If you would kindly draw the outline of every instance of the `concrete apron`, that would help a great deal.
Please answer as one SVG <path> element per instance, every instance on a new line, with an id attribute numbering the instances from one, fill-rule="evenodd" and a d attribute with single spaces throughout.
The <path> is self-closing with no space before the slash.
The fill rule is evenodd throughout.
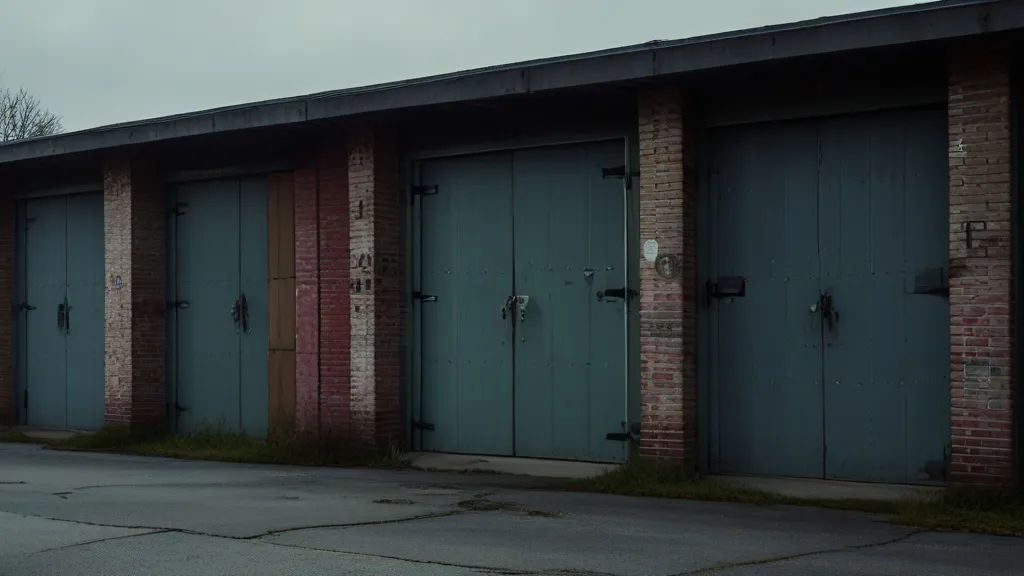
<path id="1" fill-rule="evenodd" d="M 833 500 L 865 500 L 888 501 L 921 500 L 935 496 L 942 491 L 942 487 L 902 485 L 811 479 L 735 476 L 715 476 L 716 480 L 735 486 L 759 490 L 788 497 Z M 476 472 L 563 479 L 580 479 L 594 477 L 616 469 L 619 465 L 582 462 L 506 457 L 497 457 L 418 452 L 406 455 L 410 465 L 421 470 L 456 472 Z"/>
<path id="2" fill-rule="evenodd" d="M 607 464 L 571 461 L 518 458 L 415 452 L 405 456 L 412 467 L 430 471 L 465 472 L 477 472 L 564 479 L 579 479 L 597 476 L 617 468 L 617 464 Z"/>

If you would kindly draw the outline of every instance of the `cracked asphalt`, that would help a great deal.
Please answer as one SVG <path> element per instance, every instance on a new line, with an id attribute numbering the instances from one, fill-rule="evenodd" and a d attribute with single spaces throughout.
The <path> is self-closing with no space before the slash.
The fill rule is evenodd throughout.
<path id="1" fill-rule="evenodd" d="M 1024 540 L 964 534 L 923 533 L 888 524 L 868 515 L 814 509 L 646 499 L 549 491 L 537 480 L 491 475 L 455 475 L 420 472 L 259 466 L 50 451 L 32 445 L 0 445 L 0 576 L 74 575 L 346 575 L 630 575 L 651 576 L 697 574 L 746 575 L 1024 575 Z"/>

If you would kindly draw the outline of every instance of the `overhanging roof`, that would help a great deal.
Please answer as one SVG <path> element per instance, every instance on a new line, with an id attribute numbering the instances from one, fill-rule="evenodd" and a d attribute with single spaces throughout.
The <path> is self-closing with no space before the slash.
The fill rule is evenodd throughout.
<path id="1" fill-rule="evenodd" d="M 403 81 L 225 107 L 0 144 L 0 164 L 18 161 L 184 137 L 334 118 L 411 107 L 474 100 L 598 84 L 636 80 L 754 62 L 969 36 L 1024 28 L 1024 0 L 947 0 L 673 41 L 660 41 L 589 53 L 510 64 Z"/>

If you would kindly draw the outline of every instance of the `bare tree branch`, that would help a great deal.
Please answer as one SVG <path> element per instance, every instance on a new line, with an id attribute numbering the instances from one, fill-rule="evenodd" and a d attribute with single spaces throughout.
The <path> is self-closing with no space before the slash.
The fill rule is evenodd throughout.
<path id="1" fill-rule="evenodd" d="M 0 142 L 57 134 L 63 131 L 61 117 L 42 107 L 38 99 L 23 88 L 16 91 L 0 86 Z"/>

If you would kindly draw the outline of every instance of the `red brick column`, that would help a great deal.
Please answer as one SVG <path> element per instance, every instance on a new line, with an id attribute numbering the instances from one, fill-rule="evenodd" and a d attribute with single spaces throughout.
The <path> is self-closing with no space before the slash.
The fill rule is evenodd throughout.
<path id="1" fill-rule="evenodd" d="M 348 170 L 351 267 L 350 293 L 351 333 L 351 412 L 354 437 L 363 442 L 383 446 L 401 441 L 401 369 L 404 321 L 403 204 L 401 200 L 399 161 L 393 133 L 378 126 L 363 126 L 350 133 Z"/>
<path id="2" fill-rule="evenodd" d="M 952 478 L 955 483 L 1007 485 L 1012 482 L 1013 453 L 1012 281 L 1010 82 L 1008 51 L 1004 47 L 980 43 L 955 49 L 950 57 L 948 94 L 949 146 L 951 372 Z"/>
<path id="3" fill-rule="evenodd" d="M 14 322 L 16 313 L 14 284 L 15 268 L 14 240 L 16 221 L 15 202 L 10 194 L 0 198 L 0 302 L 5 308 L 0 318 L 0 426 L 13 425 L 15 412 L 13 395 L 15 379 L 13 368 Z"/>
<path id="4" fill-rule="evenodd" d="M 316 436 L 320 434 L 319 407 L 319 373 L 320 367 L 319 348 L 319 214 L 318 159 L 316 154 L 310 154 L 294 172 L 296 307 L 296 426 L 299 431 Z"/>
<path id="5" fill-rule="evenodd" d="M 104 175 L 104 210 L 106 282 L 105 295 L 105 420 L 109 423 L 161 427 L 166 424 L 165 357 L 165 317 L 166 309 L 165 286 L 165 206 L 163 189 L 154 172 L 136 158 L 114 153 L 106 159 Z M 115 282 L 119 276 L 121 281 L 119 289 Z"/>
<path id="6" fill-rule="evenodd" d="M 640 454 L 644 456 L 682 458 L 691 466 L 697 462 L 696 421 L 696 338 L 696 263 L 695 172 L 685 120 L 684 95 L 674 85 L 642 89 L 639 98 L 640 202 L 640 243 L 657 240 L 659 256 L 668 255 L 679 259 L 681 273 L 674 278 L 664 278 L 657 273 L 654 263 L 640 260 L 641 419 Z"/>
<path id="7" fill-rule="evenodd" d="M 297 365 L 296 384 L 297 424 L 300 429 L 330 438 L 348 438 L 351 434 L 349 381 L 350 377 L 349 276 L 348 159 L 345 145 L 325 145 L 295 172 L 296 256 L 296 286 Z"/>

